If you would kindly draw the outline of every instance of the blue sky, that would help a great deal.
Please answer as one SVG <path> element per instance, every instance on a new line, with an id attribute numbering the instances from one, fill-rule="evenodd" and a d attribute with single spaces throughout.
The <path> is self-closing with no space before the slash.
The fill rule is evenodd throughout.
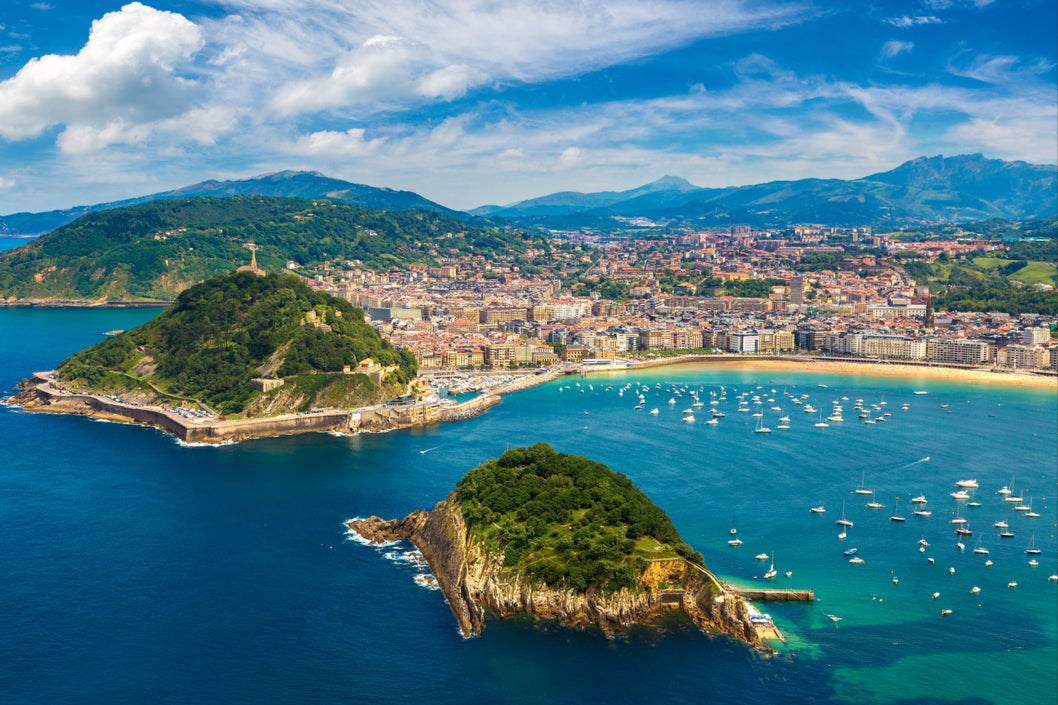
<path id="1" fill-rule="evenodd" d="M 811 177 L 853 178 L 889 169 L 915 156 L 980 152 L 989 157 L 1053 164 L 1058 160 L 1058 11 L 1054 0 L 881 0 L 877 2 L 696 0 L 164 0 L 126 3 L 97 0 L 0 1 L 0 213 L 46 210 L 127 198 L 211 179 L 233 179 L 285 169 L 307 169 L 360 183 L 412 190 L 452 208 L 506 203 L 562 190 L 591 191 L 629 189 L 671 173 L 705 187 Z"/>

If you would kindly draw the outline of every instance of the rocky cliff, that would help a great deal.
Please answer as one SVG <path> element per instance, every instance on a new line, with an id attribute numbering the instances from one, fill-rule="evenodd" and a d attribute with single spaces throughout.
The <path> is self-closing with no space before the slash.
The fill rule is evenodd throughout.
<path id="1" fill-rule="evenodd" d="M 486 609 L 501 617 L 524 613 L 572 626 L 596 625 L 608 634 L 630 625 L 650 623 L 669 610 L 678 609 L 695 624 L 708 631 L 726 634 L 758 648 L 765 648 L 751 620 L 746 602 L 741 596 L 715 581 L 712 576 L 682 559 L 665 560 L 652 563 L 641 578 L 639 589 L 606 593 L 590 590 L 582 592 L 530 583 L 520 576 L 504 569 L 502 558 L 483 551 L 468 532 L 459 506 L 450 498 L 440 502 L 431 512 L 417 511 L 400 520 L 384 520 L 378 517 L 350 520 L 347 526 L 373 543 L 409 539 L 421 551 L 445 596 L 464 636 L 479 635 L 485 626 Z"/>

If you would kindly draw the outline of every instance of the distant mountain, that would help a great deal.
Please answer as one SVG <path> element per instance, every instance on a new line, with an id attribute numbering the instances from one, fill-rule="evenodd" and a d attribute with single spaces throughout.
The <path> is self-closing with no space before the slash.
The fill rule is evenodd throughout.
<path id="1" fill-rule="evenodd" d="M 243 180 L 224 181 L 210 180 L 168 191 L 120 201 L 39 213 L 17 213 L 0 217 L 0 234 L 15 235 L 36 235 L 51 231 L 88 213 L 130 206 L 153 201 L 190 198 L 201 196 L 223 197 L 249 195 L 312 198 L 329 198 L 351 204 L 382 210 L 426 210 L 464 218 L 464 213 L 444 207 L 413 192 L 374 187 L 327 177 L 316 172 L 280 171 Z"/>
<path id="2" fill-rule="evenodd" d="M 510 220 L 522 224 L 564 229 L 577 227 L 614 228 L 623 226 L 617 218 L 641 217 L 669 225 L 718 225 L 740 223 L 776 227 L 798 222 L 834 225 L 895 225 L 983 220 L 989 218 L 1022 219 L 1052 215 L 1058 210 L 1058 167 L 990 159 L 978 154 L 946 158 L 941 156 L 915 159 L 892 170 L 855 180 L 808 179 L 723 188 L 701 188 L 675 177 L 666 177 L 637 189 L 621 192 L 582 193 L 565 192 L 519 202 L 510 206 L 475 209 L 472 213 Z"/>

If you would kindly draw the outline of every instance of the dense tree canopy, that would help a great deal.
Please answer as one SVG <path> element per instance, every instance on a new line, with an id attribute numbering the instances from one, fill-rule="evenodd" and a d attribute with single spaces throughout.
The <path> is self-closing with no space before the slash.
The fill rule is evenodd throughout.
<path id="1" fill-rule="evenodd" d="M 552 586 L 566 586 L 580 591 L 591 587 L 606 590 L 635 587 L 645 567 L 645 555 L 662 555 L 652 551 L 656 544 L 664 545 L 670 552 L 701 562 L 701 557 L 683 542 L 664 510 L 655 506 L 627 477 L 587 458 L 558 453 L 543 443 L 527 448 L 512 449 L 466 474 L 455 491 L 470 532 L 492 550 L 503 553 L 505 567 Z M 652 553 L 646 554 L 639 544 L 646 541 Z"/>
<path id="2" fill-rule="evenodd" d="M 398 367 L 397 381 L 408 382 L 416 373 L 414 356 L 394 350 L 363 318 L 363 312 L 345 301 L 311 289 L 292 275 L 270 275 L 263 277 L 243 272 L 210 279 L 181 293 L 175 305 L 145 325 L 102 342 L 71 357 L 59 367 L 62 375 L 94 387 L 117 373 L 143 378 L 165 391 L 202 400 L 225 414 L 240 411 L 255 393 L 252 380 L 260 375 L 259 368 L 273 360 L 277 364 L 279 377 L 339 371 L 368 358 L 382 365 Z M 153 374 L 129 374 L 146 359 L 154 366 Z"/>

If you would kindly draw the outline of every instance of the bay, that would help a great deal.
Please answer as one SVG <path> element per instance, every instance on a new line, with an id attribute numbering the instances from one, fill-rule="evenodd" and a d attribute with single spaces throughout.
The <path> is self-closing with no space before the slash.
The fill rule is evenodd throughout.
<path id="1" fill-rule="evenodd" d="M 1056 517 L 1058 410 L 1055 391 L 934 380 L 683 365 L 562 380 L 510 396 L 478 419 L 403 432 L 343 437 L 320 434 L 268 439 L 215 448 L 184 447 L 154 429 L 0 409 L 0 518 L 6 531 L 0 545 L 0 692 L 5 703 L 319 703 L 432 701 L 441 703 L 840 702 L 1020 703 L 1052 700 L 1057 689 L 1058 585 L 1046 579 L 1058 569 Z M 418 586 L 407 546 L 368 548 L 347 537 L 342 520 L 359 515 L 399 516 L 442 500 L 466 470 L 511 447 L 539 442 L 596 459 L 627 475 L 669 513 L 681 533 L 715 571 L 737 584 L 764 585 L 758 553 L 774 554 L 779 586 L 815 589 L 815 603 L 765 606 L 789 640 L 773 657 L 678 624 L 665 631 L 638 629 L 618 639 L 526 620 L 492 620 L 481 638 L 462 640 L 440 593 Z M 48 369 L 112 329 L 128 329 L 152 317 L 157 309 L 0 308 L 0 389 L 9 389 L 31 371 Z M 960 508 L 975 532 L 960 552 L 950 526 L 955 480 L 976 478 L 980 508 Z M 840 401 L 846 421 L 821 430 L 783 391 L 826 409 Z M 760 394 L 770 434 L 753 434 L 755 418 L 735 411 L 735 391 Z M 705 426 L 706 407 L 691 407 L 690 389 L 719 393 L 727 395 L 719 425 Z M 1013 477 L 1040 518 L 1024 517 L 993 493 Z M 892 414 L 883 423 L 864 425 L 851 410 L 857 397 Z M 862 478 L 886 509 L 868 510 L 855 490 Z M 908 499 L 926 494 L 932 517 L 913 517 Z M 842 501 L 853 524 L 844 542 L 836 538 Z M 789 431 L 778 431 L 770 397 L 792 418 Z M 1023 551 L 1033 533 L 1041 565 L 1031 568 Z M 636 405 L 629 383 L 649 384 L 642 410 Z M 999 539 L 991 524 L 1007 519 L 1016 538 Z M 970 550 L 979 538 L 990 551 L 991 567 Z M 854 545 L 865 563 L 851 566 L 841 551 Z M 733 525 L 746 543 L 737 549 L 726 545 Z M 907 522 L 890 522 L 896 496 Z M 696 423 L 679 422 L 685 408 L 695 410 Z"/>

